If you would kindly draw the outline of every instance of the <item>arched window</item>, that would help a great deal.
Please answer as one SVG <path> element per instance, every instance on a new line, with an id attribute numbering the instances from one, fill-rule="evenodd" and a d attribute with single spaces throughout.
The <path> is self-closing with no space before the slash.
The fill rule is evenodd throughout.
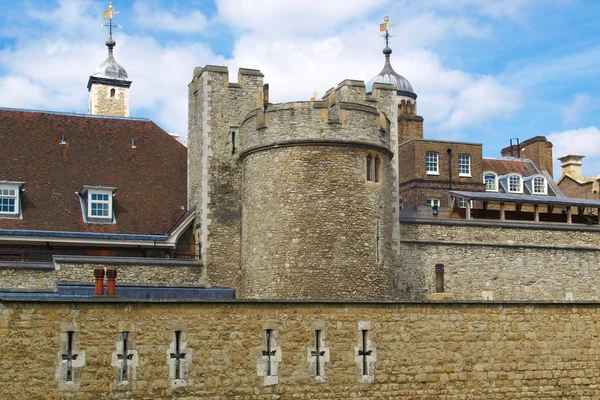
<path id="1" fill-rule="evenodd" d="M 483 173 L 483 182 L 485 185 L 485 190 L 488 191 L 498 191 L 498 178 L 496 173 L 489 171 Z"/>
<path id="2" fill-rule="evenodd" d="M 516 174 L 512 174 L 508 176 L 508 191 L 511 193 L 523 193 L 523 184 L 522 177 Z"/>
<path id="3" fill-rule="evenodd" d="M 110 96 L 111 98 L 115 98 L 116 93 L 116 89 L 112 88 L 110 90 Z"/>
<path id="4" fill-rule="evenodd" d="M 234 131 L 232 131 L 231 135 L 232 153 L 233 154 L 235 154 L 236 150 L 236 144 L 235 139 L 236 141 L 236 136 Z"/>
<path id="5" fill-rule="evenodd" d="M 542 176 L 534 176 L 532 182 L 532 193 L 535 194 L 539 194 L 546 195 L 547 193 L 547 183 L 546 179 Z"/>
<path id="6" fill-rule="evenodd" d="M 375 182 L 379 182 L 380 180 L 380 158 L 377 154 L 375 157 L 374 164 L 374 180 Z"/>
<path id="7" fill-rule="evenodd" d="M 372 158 L 371 154 L 368 154 L 366 160 L 366 177 L 367 181 L 372 181 Z"/>

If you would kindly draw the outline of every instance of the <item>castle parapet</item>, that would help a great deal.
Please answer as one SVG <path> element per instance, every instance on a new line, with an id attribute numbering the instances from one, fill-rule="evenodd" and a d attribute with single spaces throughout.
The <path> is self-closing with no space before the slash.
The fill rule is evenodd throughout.
<path id="1" fill-rule="evenodd" d="M 336 101 L 332 104 L 326 101 L 299 102 L 269 105 L 265 112 L 261 107 L 250 112 L 243 121 L 241 129 L 242 137 L 242 153 L 253 149 L 298 142 L 317 142 L 346 143 L 371 147 L 390 152 L 390 141 L 389 120 L 373 106 L 352 102 Z"/>

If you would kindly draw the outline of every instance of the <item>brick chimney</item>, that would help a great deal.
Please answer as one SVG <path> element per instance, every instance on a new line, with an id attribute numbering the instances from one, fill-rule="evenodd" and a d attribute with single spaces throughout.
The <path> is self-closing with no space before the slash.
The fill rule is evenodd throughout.
<path id="1" fill-rule="evenodd" d="M 582 160 L 585 156 L 569 154 L 557 159 L 561 161 L 562 175 L 567 175 L 577 180 L 582 180 Z"/>

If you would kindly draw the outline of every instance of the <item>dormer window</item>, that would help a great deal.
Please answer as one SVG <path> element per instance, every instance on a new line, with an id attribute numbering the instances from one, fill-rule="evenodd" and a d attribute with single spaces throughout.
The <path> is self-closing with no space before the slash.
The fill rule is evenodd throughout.
<path id="1" fill-rule="evenodd" d="M 516 174 L 512 174 L 508 176 L 508 191 L 511 193 L 523 193 L 523 181 L 521 176 Z"/>
<path id="2" fill-rule="evenodd" d="M 0 181 L 0 203 L 0 217 L 19 217 L 20 213 L 20 196 L 21 186 L 25 183 L 19 182 Z"/>
<path id="3" fill-rule="evenodd" d="M 497 192 L 498 190 L 498 177 L 496 173 L 490 171 L 483 173 L 483 182 L 485 185 L 485 190 L 488 191 L 492 191 Z"/>
<path id="4" fill-rule="evenodd" d="M 93 223 L 114 223 L 113 206 L 113 200 L 114 192 L 118 189 L 113 187 L 93 186 L 84 186 L 80 192 L 80 196 L 84 210 L 84 214 L 86 218 L 86 222 Z"/>
<path id="5" fill-rule="evenodd" d="M 532 180 L 532 194 L 547 195 L 547 183 L 546 179 L 542 176 L 534 176 Z"/>

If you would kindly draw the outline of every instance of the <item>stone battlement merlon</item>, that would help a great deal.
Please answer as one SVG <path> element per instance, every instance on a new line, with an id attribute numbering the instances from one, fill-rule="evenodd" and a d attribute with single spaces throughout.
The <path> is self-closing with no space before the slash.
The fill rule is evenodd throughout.
<path id="1" fill-rule="evenodd" d="M 193 85 L 205 73 L 214 73 L 226 75 L 225 79 L 223 81 L 225 86 L 238 89 L 239 88 L 245 88 L 249 81 L 258 80 L 262 86 L 262 78 L 265 76 L 258 69 L 240 68 L 238 70 L 238 82 L 229 82 L 229 71 L 227 66 L 206 65 L 204 68 L 196 67 L 193 74 L 193 79 L 190 85 Z"/>
<path id="2" fill-rule="evenodd" d="M 261 107 L 253 110 L 246 115 L 241 125 L 241 137 L 240 150 L 271 145 L 292 140 L 334 140 L 362 142 L 366 145 L 389 149 L 390 143 L 390 120 L 374 106 L 363 103 L 337 101 L 331 105 L 324 101 L 302 101 L 278 104 L 270 104 L 266 110 Z"/>

